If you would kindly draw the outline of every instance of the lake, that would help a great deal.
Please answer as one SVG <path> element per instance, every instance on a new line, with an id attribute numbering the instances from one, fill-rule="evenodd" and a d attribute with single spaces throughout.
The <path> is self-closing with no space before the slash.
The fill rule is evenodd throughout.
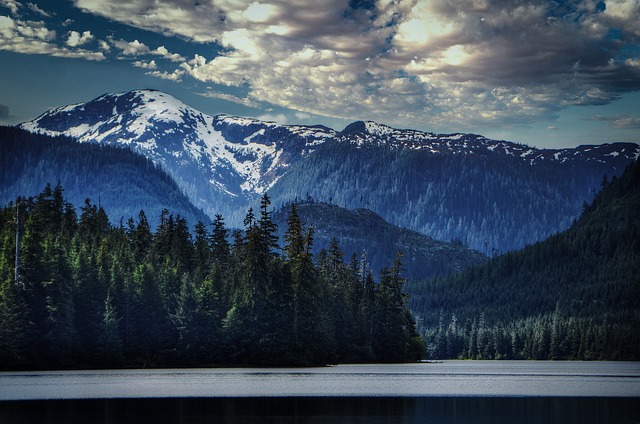
<path id="1" fill-rule="evenodd" d="M 640 423 L 640 362 L 445 361 L 438 363 L 379 365 L 345 365 L 317 368 L 250 368 L 8 372 L 0 373 L 0 423 L 48 422 L 153 423 L 177 422 L 192 423 L 226 422 L 233 423 L 283 422 L 326 423 L 412 422 L 439 423 Z"/>

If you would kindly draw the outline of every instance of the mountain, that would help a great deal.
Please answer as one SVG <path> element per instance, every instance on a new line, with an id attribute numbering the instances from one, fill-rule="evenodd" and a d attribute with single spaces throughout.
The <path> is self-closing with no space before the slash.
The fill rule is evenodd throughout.
<path id="1" fill-rule="evenodd" d="M 437 241 L 420 233 L 392 225 L 375 213 L 366 209 L 349 210 L 333 205 L 325 203 L 306 202 L 296 204 L 297 211 L 305 227 L 314 226 L 314 251 L 316 255 L 322 249 L 328 250 L 334 237 L 344 252 L 346 261 L 355 253 L 360 261 L 364 252 L 369 266 L 376 275 L 384 267 L 390 267 L 397 251 L 403 250 L 404 277 L 419 279 L 461 271 L 471 265 L 478 265 L 486 261 L 486 257 L 479 252 L 457 244 Z M 273 215 L 273 220 L 277 224 L 282 236 L 287 226 L 288 207 L 283 207 Z"/>
<path id="2" fill-rule="evenodd" d="M 4 205 L 20 196 L 36 196 L 49 183 L 52 187 L 59 182 L 65 191 L 65 196 L 75 205 L 82 206 L 86 198 L 103 207 L 109 216 L 116 220 L 113 224 L 117 225 L 121 217 L 126 221 L 129 217 L 138 218 L 140 210 L 144 210 L 150 223 L 154 228 L 158 225 L 162 208 L 187 219 L 191 225 L 198 221 L 209 222 L 208 217 L 200 210 L 194 207 L 171 178 L 148 159 L 127 149 L 122 149 L 92 144 L 80 144 L 71 139 L 62 136 L 52 137 L 34 134 L 17 128 L 0 126 L 0 204 Z"/>
<path id="3" fill-rule="evenodd" d="M 409 130 L 397 130 L 374 123 L 361 122 L 352 124 L 334 138 L 323 143 L 306 160 L 294 163 L 269 191 L 274 204 L 281 204 L 302 194 L 319 201 L 333 203 L 346 208 L 365 208 L 373 210 L 390 223 L 417 231 L 439 240 L 457 240 L 490 256 L 520 248 L 568 228 L 580 214 L 584 203 L 590 201 L 606 176 L 611 177 L 617 175 L 640 154 L 640 146 L 630 143 L 618 143 L 556 150 L 540 149 L 470 134 L 437 135 Z"/>
<path id="4" fill-rule="evenodd" d="M 529 352 L 523 356 L 538 359 L 555 358 L 586 359 L 640 359 L 640 214 L 640 161 L 627 168 L 622 176 L 606 184 L 576 222 L 567 230 L 522 250 L 511 252 L 455 275 L 421 282 L 410 282 L 406 289 L 410 294 L 410 306 L 434 332 L 433 338 L 437 339 L 440 325 L 440 337 L 446 337 L 447 322 L 438 323 L 455 316 L 455 331 L 467 331 L 465 343 L 471 342 L 471 326 L 476 325 L 476 337 L 481 326 L 486 334 L 503 334 L 505 346 Z M 452 356 L 470 357 L 468 353 L 458 350 Z M 476 320 L 463 330 L 466 320 Z M 519 340 L 528 340 L 529 345 L 519 345 Z"/>
<path id="5" fill-rule="evenodd" d="M 487 253 L 517 249 L 567 228 L 580 213 L 582 205 L 592 199 L 604 176 L 618 176 L 626 165 L 640 156 L 640 147 L 630 142 L 578 147 L 574 149 L 540 149 L 472 134 L 436 134 L 412 130 L 396 129 L 372 122 L 354 122 L 340 132 L 321 126 L 283 126 L 254 119 L 205 115 L 160 91 L 138 90 L 125 93 L 106 94 L 90 102 L 53 109 L 20 127 L 32 132 L 73 137 L 82 142 L 93 142 L 130 147 L 148 157 L 170 174 L 195 205 L 209 214 L 222 213 L 228 225 L 239 227 L 248 207 L 255 206 L 260 195 L 268 191 L 276 207 L 309 197 L 351 209 L 362 208 L 373 210 L 392 224 L 418 231 L 439 240 L 456 240 Z"/>
<path id="6" fill-rule="evenodd" d="M 196 206 L 211 216 L 221 212 L 230 224 L 240 226 L 246 210 L 253 200 L 273 185 L 284 173 L 289 165 L 307 156 L 318 144 L 335 135 L 335 131 L 325 127 L 281 126 L 274 123 L 222 115 L 213 116 L 205 115 L 163 92 L 148 90 L 137 90 L 125 93 L 106 94 L 87 103 L 72 105 L 51 110 L 32 121 L 21 124 L 21 128 L 38 133 L 73 137 L 79 141 L 130 147 L 154 161 L 172 176 Z"/>

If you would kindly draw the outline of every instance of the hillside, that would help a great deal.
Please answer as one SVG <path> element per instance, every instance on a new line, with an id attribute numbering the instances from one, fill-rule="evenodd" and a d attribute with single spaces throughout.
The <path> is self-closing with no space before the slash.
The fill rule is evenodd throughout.
<path id="1" fill-rule="evenodd" d="M 86 197 L 101 205 L 117 226 L 119 219 L 137 218 L 140 211 L 144 210 L 153 229 L 157 226 L 163 209 L 182 216 L 192 223 L 199 221 L 209 222 L 208 216 L 193 206 L 170 177 L 149 160 L 127 149 L 91 144 L 80 144 L 66 137 L 53 137 L 33 134 L 17 128 L 0 127 L 0 204 L 4 205 L 18 196 L 35 196 L 48 184 L 54 186 L 59 182 L 65 190 L 65 196 L 75 205 L 83 205 Z"/>
<path id="2" fill-rule="evenodd" d="M 640 149 L 636 144 L 617 144 L 585 147 L 563 151 L 536 151 L 511 143 L 491 141 L 478 136 L 459 135 L 451 140 L 422 140 L 409 134 L 399 139 L 410 138 L 423 148 L 415 148 L 408 144 L 391 143 L 389 136 L 376 142 L 377 136 L 355 135 L 351 130 L 347 138 L 327 142 L 320 146 L 305 160 L 291 166 L 269 191 L 275 204 L 283 203 L 293 198 L 309 196 L 319 201 L 333 203 L 348 209 L 366 208 L 374 211 L 390 223 L 420 232 L 438 240 L 459 240 L 470 247 L 492 256 L 495 252 L 504 253 L 544 239 L 569 227 L 580 214 L 583 203 L 591 201 L 604 176 L 618 176 Z"/>
<path id="3" fill-rule="evenodd" d="M 509 334 L 510 343 L 514 333 L 531 342 L 530 346 L 519 346 L 525 357 L 560 357 L 594 359 L 640 359 L 640 219 L 640 163 L 636 162 L 621 177 L 606 183 L 576 223 L 568 230 L 527 248 L 500 256 L 481 266 L 450 277 L 411 283 L 407 289 L 411 294 L 410 304 L 413 311 L 422 318 L 434 341 L 445 335 L 453 320 L 460 337 L 469 343 L 475 326 L 476 335 L 482 325 L 486 334 Z M 458 350 L 454 356 L 469 356 L 468 351 Z"/>
<path id="4" fill-rule="evenodd" d="M 369 268 L 377 275 L 383 267 L 390 266 L 398 249 L 404 252 L 403 262 L 405 271 L 403 275 L 408 278 L 421 279 L 460 271 L 470 266 L 483 263 L 487 258 L 481 253 L 458 244 L 437 241 L 417 232 L 395 226 L 387 222 L 378 215 L 366 209 L 349 210 L 325 203 L 308 202 L 295 204 L 304 226 L 314 226 L 314 250 L 316 254 L 322 249 L 328 250 L 334 237 L 343 250 L 347 259 L 355 253 L 359 262 L 364 251 Z M 278 225 L 281 236 L 286 228 L 288 206 L 274 213 L 274 220 Z"/>

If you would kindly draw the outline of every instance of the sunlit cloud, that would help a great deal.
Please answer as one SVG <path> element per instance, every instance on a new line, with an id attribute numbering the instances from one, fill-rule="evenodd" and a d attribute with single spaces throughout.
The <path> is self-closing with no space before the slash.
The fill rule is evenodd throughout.
<path id="1" fill-rule="evenodd" d="M 152 60 L 148 62 L 140 61 L 134 61 L 133 64 L 136 68 L 137 67 L 144 69 L 153 70 L 157 69 L 157 65 L 155 61 L 153 60 Z"/>
<path id="2" fill-rule="evenodd" d="M 106 59 L 102 52 L 95 52 L 83 49 L 69 49 L 65 47 L 58 46 L 55 41 L 57 37 L 56 31 L 48 29 L 43 21 L 25 21 L 4 16 L 0 16 L 0 50 L 12 51 L 21 53 L 49 55 L 57 57 L 74 58 L 96 61 L 101 61 Z"/>
<path id="3" fill-rule="evenodd" d="M 70 47 L 77 47 L 88 43 L 95 38 L 90 31 L 85 31 L 81 34 L 76 31 L 71 31 L 65 44 Z"/>
<path id="4" fill-rule="evenodd" d="M 111 42 L 115 48 L 119 50 L 122 55 L 129 56 L 137 56 L 145 54 L 150 54 L 151 51 L 148 46 L 141 42 L 137 40 L 132 41 L 118 40 L 112 40 Z"/>
<path id="5" fill-rule="evenodd" d="M 176 53 L 172 53 L 167 50 L 164 46 L 161 46 L 156 49 L 152 51 L 151 50 L 151 54 L 157 55 L 169 60 L 173 62 L 183 62 L 187 60 L 182 56 Z"/>
<path id="6" fill-rule="evenodd" d="M 176 82 L 178 82 L 182 80 L 182 76 L 184 75 L 184 71 L 180 70 L 176 70 L 172 72 L 153 70 L 155 71 L 147 72 L 147 75 L 153 76 L 159 78 Z"/>

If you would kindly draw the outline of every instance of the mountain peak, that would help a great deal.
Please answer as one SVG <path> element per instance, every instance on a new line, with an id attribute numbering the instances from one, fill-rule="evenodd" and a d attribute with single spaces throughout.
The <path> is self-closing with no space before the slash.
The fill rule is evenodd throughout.
<path id="1" fill-rule="evenodd" d="M 340 134 L 342 135 L 363 134 L 375 136 L 382 136 L 392 134 L 394 131 L 394 129 L 386 125 L 377 123 L 373 121 L 355 121 L 348 125 Z"/>

